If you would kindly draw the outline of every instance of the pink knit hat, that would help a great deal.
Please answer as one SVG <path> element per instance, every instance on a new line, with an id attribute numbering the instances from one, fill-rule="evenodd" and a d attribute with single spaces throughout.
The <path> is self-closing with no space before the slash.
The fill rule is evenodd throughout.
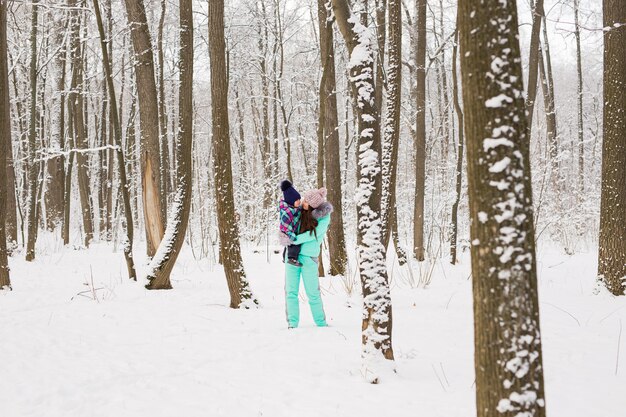
<path id="1" fill-rule="evenodd" d="M 303 193 L 302 197 L 304 201 L 306 201 L 313 209 L 317 208 L 321 205 L 326 202 L 327 189 L 324 187 L 317 189 L 309 190 Z"/>

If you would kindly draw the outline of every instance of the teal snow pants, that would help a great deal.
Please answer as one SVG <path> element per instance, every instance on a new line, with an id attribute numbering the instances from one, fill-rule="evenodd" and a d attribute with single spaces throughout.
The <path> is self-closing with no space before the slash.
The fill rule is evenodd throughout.
<path id="1" fill-rule="evenodd" d="M 318 271 L 318 264 L 314 259 L 308 256 L 300 255 L 298 259 L 303 266 L 299 267 L 286 263 L 285 291 L 286 295 L 286 311 L 288 327 L 297 327 L 299 323 L 299 300 L 298 296 L 299 292 L 300 280 L 302 278 L 309 304 L 315 324 L 321 327 L 327 326 L 322 300 L 320 294 Z"/>

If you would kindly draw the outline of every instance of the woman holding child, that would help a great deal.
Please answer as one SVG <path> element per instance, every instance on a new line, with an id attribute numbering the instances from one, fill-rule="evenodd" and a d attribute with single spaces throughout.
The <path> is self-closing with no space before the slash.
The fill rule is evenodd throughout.
<path id="1" fill-rule="evenodd" d="M 280 243 L 286 247 L 284 255 L 286 271 L 285 284 L 287 321 L 289 328 L 297 328 L 299 323 L 299 303 L 298 296 L 300 283 L 302 279 L 315 324 L 321 328 L 327 325 L 320 293 L 318 271 L 318 259 L 320 252 L 320 248 L 330 224 L 330 215 L 333 209 L 332 205 L 326 201 L 326 189 L 322 188 L 307 191 L 301 197 L 289 181 L 285 180 L 280 184 L 283 195 L 279 205 L 280 219 Z"/>

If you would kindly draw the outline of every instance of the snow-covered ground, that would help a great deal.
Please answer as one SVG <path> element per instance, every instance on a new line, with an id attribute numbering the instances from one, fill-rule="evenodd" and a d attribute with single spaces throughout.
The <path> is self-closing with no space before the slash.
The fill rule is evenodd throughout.
<path id="1" fill-rule="evenodd" d="M 419 279 L 420 270 L 395 267 L 392 272 L 394 317 L 393 340 L 398 374 L 382 380 L 380 385 L 368 385 L 360 375 L 360 303 L 357 293 L 349 297 L 340 278 L 322 278 L 323 295 L 330 328 L 314 328 L 306 303 L 302 305 L 301 328 L 287 331 L 284 315 L 283 266 L 278 256 L 272 253 L 268 264 L 266 253 L 247 249 L 244 256 L 249 280 L 263 307 L 256 310 L 229 310 L 228 292 L 223 274 L 206 260 L 196 261 L 186 247 L 173 274 L 173 291 L 149 291 L 125 278 L 124 259 L 108 245 L 97 244 L 88 250 L 54 249 L 51 243 L 33 264 L 25 263 L 21 257 L 11 259 L 13 292 L 0 292 L 0 417 L 222 416 L 298 416 L 389 416 L 466 417 L 475 415 L 474 394 L 471 287 L 467 253 L 455 268 L 443 261 L 436 264 L 429 288 L 412 288 L 410 281 Z M 595 251 L 570 257 L 542 248 L 538 265 L 548 414 L 552 416 L 614 417 L 626 414 L 626 298 L 617 299 L 605 293 L 594 295 Z"/>

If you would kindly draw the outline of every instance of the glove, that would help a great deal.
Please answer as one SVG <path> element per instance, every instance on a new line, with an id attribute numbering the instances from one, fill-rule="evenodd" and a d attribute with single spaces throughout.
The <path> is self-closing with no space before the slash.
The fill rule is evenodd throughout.
<path id="1" fill-rule="evenodd" d="M 292 244 L 293 243 L 291 239 L 284 233 L 283 232 L 279 232 L 278 239 L 279 237 L 279 244 L 283 246 L 288 246 Z"/>

